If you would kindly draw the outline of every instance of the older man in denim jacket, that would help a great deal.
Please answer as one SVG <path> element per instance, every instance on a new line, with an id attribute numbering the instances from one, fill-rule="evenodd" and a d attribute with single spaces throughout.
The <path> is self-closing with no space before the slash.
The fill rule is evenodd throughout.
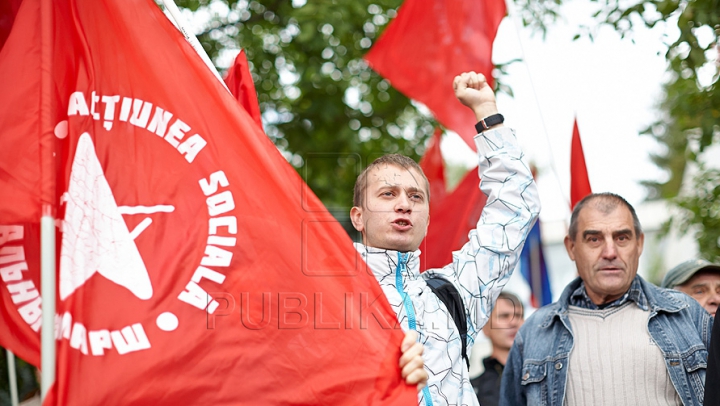
<path id="1" fill-rule="evenodd" d="M 636 274 L 644 238 L 637 216 L 631 205 L 618 195 L 604 193 L 587 196 L 574 209 L 565 243 L 570 258 L 575 261 L 579 276 L 566 287 L 559 301 L 539 309 L 526 321 L 516 337 L 505 368 L 501 388 L 501 405 L 702 405 L 709 343 L 713 319 L 695 300 L 680 292 L 656 287 Z"/>

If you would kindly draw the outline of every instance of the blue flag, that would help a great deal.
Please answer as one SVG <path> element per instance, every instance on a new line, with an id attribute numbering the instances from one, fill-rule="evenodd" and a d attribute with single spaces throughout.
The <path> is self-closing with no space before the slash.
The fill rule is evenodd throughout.
<path id="1" fill-rule="evenodd" d="M 543 252 L 541 239 L 540 222 L 538 221 L 530 231 L 522 251 L 520 264 L 521 268 L 521 272 L 531 289 L 531 302 L 532 306 L 537 308 L 552 303 L 552 296 L 547 269 Z"/>

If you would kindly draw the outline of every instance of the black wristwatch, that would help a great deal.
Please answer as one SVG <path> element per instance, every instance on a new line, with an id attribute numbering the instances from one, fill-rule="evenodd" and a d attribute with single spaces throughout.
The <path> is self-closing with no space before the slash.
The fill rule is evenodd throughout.
<path id="1" fill-rule="evenodd" d="M 500 113 L 494 114 L 484 118 L 479 121 L 475 126 L 477 133 L 481 133 L 491 127 L 504 122 L 504 118 Z"/>

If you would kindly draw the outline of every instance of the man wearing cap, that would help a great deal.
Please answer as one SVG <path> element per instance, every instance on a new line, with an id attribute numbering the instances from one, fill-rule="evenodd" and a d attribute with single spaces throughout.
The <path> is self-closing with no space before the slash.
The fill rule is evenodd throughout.
<path id="1" fill-rule="evenodd" d="M 720 303 L 720 265 L 715 264 L 703 259 L 693 259 L 682 263 L 674 267 L 666 274 L 662 282 L 661 286 L 665 288 L 676 289 L 692 297 L 700 303 L 714 317 Z"/>
<path id="2" fill-rule="evenodd" d="M 667 288 L 675 289 L 683 292 L 697 300 L 711 315 L 715 316 L 720 300 L 720 266 L 703 259 L 694 259 L 683 262 L 671 269 L 664 277 L 661 286 Z M 720 382 L 720 325 L 716 323 L 713 327 L 712 336 L 709 350 L 706 382 Z M 720 387 L 715 384 L 706 386 L 704 406 L 716 406 L 720 404 Z"/>

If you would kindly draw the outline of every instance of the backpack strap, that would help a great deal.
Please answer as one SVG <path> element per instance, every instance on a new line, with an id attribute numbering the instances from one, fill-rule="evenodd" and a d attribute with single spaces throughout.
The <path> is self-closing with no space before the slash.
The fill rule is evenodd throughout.
<path id="1" fill-rule="evenodd" d="M 463 301 L 457 289 L 451 282 L 444 278 L 439 276 L 432 276 L 426 279 L 426 283 L 436 296 L 444 303 L 458 330 L 461 338 L 462 346 L 462 357 L 466 362 L 468 369 L 470 368 L 470 362 L 467 353 L 467 317 Z"/>

